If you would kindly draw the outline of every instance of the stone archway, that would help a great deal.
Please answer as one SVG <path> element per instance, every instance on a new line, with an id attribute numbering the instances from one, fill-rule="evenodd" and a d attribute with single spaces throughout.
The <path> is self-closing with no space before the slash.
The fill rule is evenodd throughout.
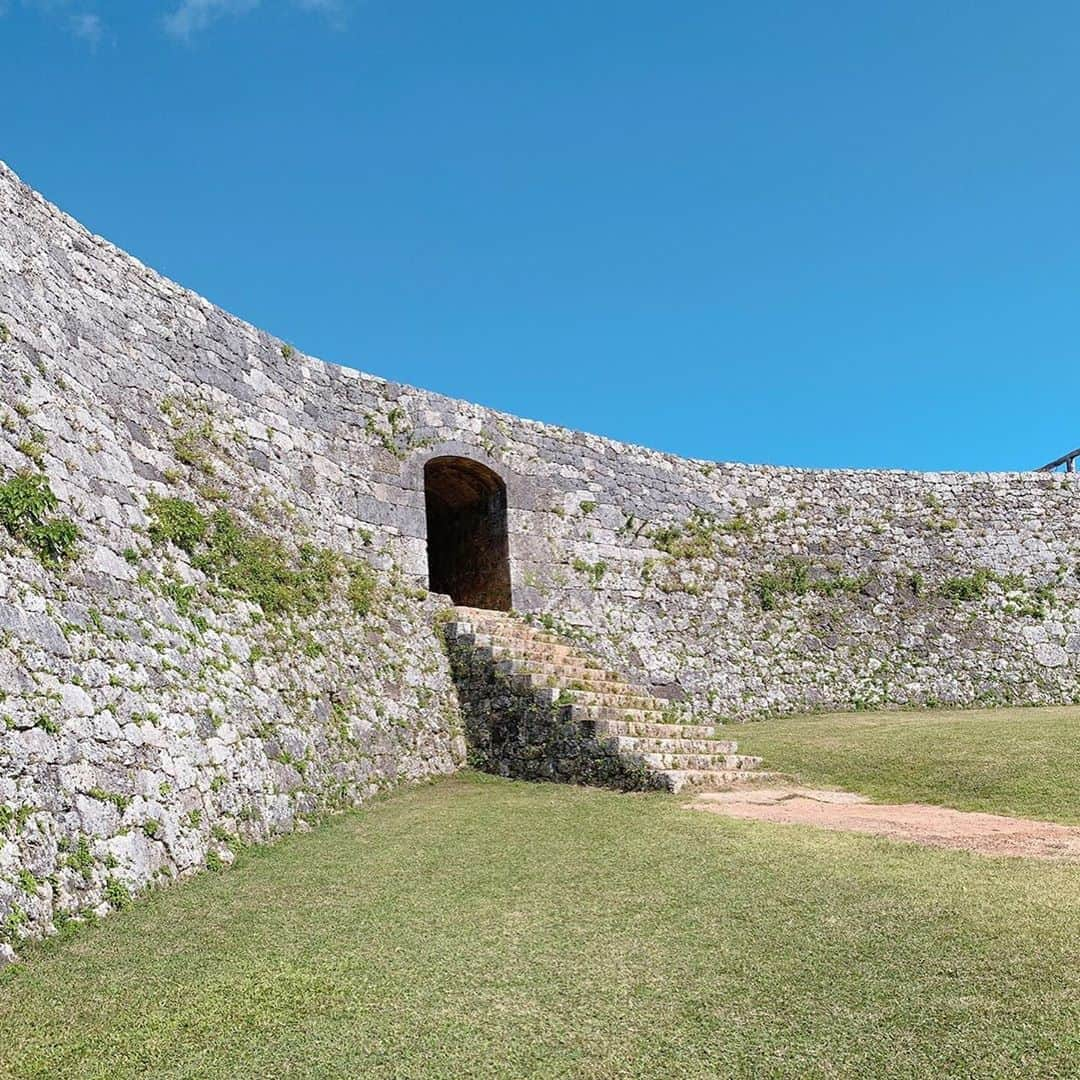
<path id="1" fill-rule="evenodd" d="M 504 611 L 511 608 L 511 587 L 507 522 L 507 500 L 505 484 L 497 474 L 477 461 L 456 455 L 431 458 L 424 466 L 424 475 L 429 583 L 431 591 L 450 595 L 455 604 Z"/>

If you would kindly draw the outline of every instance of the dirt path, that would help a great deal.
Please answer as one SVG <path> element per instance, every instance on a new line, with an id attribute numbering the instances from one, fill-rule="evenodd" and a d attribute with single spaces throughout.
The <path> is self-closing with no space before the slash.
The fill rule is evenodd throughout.
<path id="1" fill-rule="evenodd" d="M 1080 827 L 918 804 L 876 804 L 855 793 L 794 788 L 748 788 L 700 794 L 689 804 L 691 808 L 735 817 L 789 824 L 810 824 L 833 830 L 861 832 L 938 847 L 965 850 L 991 856 L 1022 856 L 1080 861 Z"/>

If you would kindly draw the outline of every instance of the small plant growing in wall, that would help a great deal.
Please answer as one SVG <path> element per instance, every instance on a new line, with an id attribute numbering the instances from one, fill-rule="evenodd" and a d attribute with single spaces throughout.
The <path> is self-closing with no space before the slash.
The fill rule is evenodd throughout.
<path id="1" fill-rule="evenodd" d="M 14 906 L 0 923 L 0 942 L 14 944 L 21 935 L 21 931 L 28 921 L 26 913 L 22 907 Z"/>
<path id="2" fill-rule="evenodd" d="M 47 445 L 44 435 L 40 432 L 34 432 L 30 437 L 19 443 L 17 449 L 34 463 L 39 469 L 43 468 L 44 456 L 47 449 Z"/>
<path id="3" fill-rule="evenodd" d="M 940 592 L 943 598 L 958 601 L 970 601 L 984 598 L 989 590 L 989 584 L 995 578 L 989 570 L 980 569 L 971 575 L 948 578 L 941 583 Z"/>
<path id="4" fill-rule="evenodd" d="M 412 426 L 403 408 L 395 405 L 386 414 L 384 419 L 372 412 L 366 415 L 364 424 L 365 432 L 389 454 L 397 460 L 403 460 L 415 445 L 411 437 Z M 383 419 L 385 426 L 379 422 Z"/>
<path id="5" fill-rule="evenodd" d="M 207 535 L 209 524 L 206 518 L 192 502 L 179 498 L 150 496 L 149 507 L 152 520 L 148 530 L 149 538 L 156 543 L 171 543 L 190 554 L 194 552 L 195 548 Z"/>
<path id="6" fill-rule="evenodd" d="M 1006 597 L 1004 609 L 1007 613 L 1034 618 L 1044 618 L 1056 600 L 1053 583 L 1048 583 L 1032 586 L 1019 574 L 1000 574 L 987 568 L 979 567 L 970 575 L 947 578 L 940 584 L 939 593 L 944 599 L 955 602 L 968 602 L 981 600 L 989 596 L 991 584 L 1003 590 Z"/>
<path id="7" fill-rule="evenodd" d="M 371 612 L 376 586 L 376 580 L 375 571 L 366 563 L 358 560 L 350 563 L 347 568 L 348 578 L 346 597 L 355 613 L 365 616 Z"/>
<path id="8" fill-rule="evenodd" d="M 52 516 L 59 503 L 46 477 L 40 474 L 20 474 L 0 486 L 0 522 L 13 538 L 29 547 L 47 567 L 55 568 L 70 560 L 74 554 L 79 535 L 77 527 L 69 519 Z"/>
<path id="9" fill-rule="evenodd" d="M 187 616 L 191 614 L 192 603 L 196 589 L 195 585 L 186 585 L 175 579 L 170 579 L 161 584 L 162 595 L 172 600 L 179 614 Z"/>
<path id="10" fill-rule="evenodd" d="M 375 593 L 375 572 L 362 561 L 345 562 L 334 552 L 308 543 L 300 544 L 294 553 L 276 538 L 244 526 L 227 508 L 219 507 L 207 516 L 192 502 L 179 498 L 151 497 L 149 506 L 151 520 L 147 533 L 154 543 L 172 543 L 191 556 L 193 566 L 207 576 L 210 588 L 218 594 L 245 599 L 260 606 L 266 615 L 311 615 L 328 605 L 345 570 L 346 596 L 355 613 L 363 615 L 370 611 Z M 161 589 L 175 601 L 182 614 L 190 610 L 193 594 L 190 587 L 174 581 Z"/>
<path id="11" fill-rule="evenodd" d="M 760 575 L 755 581 L 753 587 L 764 611 L 776 610 L 783 597 L 801 597 L 811 593 L 827 596 L 833 596 L 840 593 L 856 593 L 868 583 L 867 577 L 850 577 L 843 574 L 836 568 L 815 572 L 809 560 L 795 556 L 790 556 L 781 560 L 776 570 Z"/>
<path id="12" fill-rule="evenodd" d="M 727 522 L 718 522 L 714 514 L 700 509 L 694 509 L 687 520 L 681 525 L 663 526 L 653 531 L 650 538 L 656 548 L 675 560 L 686 560 L 712 558 L 716 553 L 716 536 L 722 533 L 737 534 L 749 532 L 753 525 L 742 513 Z"/>
<path id="13" fill-rule="evenodd" d="M 66 867 L 79 872 L 85 880 L 89 881 L 92 875 L 94 860 L 87 837 L 81 834 L 74 848 L 69 853 L 64 863 Z"/>
<path id="14" fill-rule="evenodd" d="M 102 801 L 109 802 L 116 806 L 117 810 L 122 814 L 132 802 L 132 797 L 121 794 L 109 792 L 99 787 L 92 787 L 86 794 L 92 798 Z"/>
<path id="15" fill-rule="evenodd" d="M 575 558 L 572 564 L 573 568 L 578 572 L 587 576 L 592 588 L 597 589 L 607 570 L 607 564 L 603 561 L 599 559 L 596 563 L 592 563 L 580 558 Z"/>
<path id="16" fill-rule="evenodd" d="M 208 421 L 202 427 L 190 429 L 173 439 L 173 450 L 178 461 L 201 472 L 208 477 L 214 475 L 215 467 L 207 446 L 213 440 L 213 432 Z"/>
<path id="17" fill-rule="evenodd" d="M 111 874 L 107 879 L 104 891 L 104 898 L 114 910 L 124 910 L 129 906 L 132 900 L 131 893 L 125 884 Z"/>

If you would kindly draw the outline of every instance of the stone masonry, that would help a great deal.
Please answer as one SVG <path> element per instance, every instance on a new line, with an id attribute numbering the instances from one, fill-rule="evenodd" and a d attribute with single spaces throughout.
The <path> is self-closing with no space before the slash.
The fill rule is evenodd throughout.
<path id="1" fill-rule="evenodd" d="M 737 743 L 718 736 L 717 724 L 687 724 L 645 688 L 634 685 L 558 635 L 539 629 L 510 614 L 458 607 L 454 621 L 445 624 L 444 632 L 460 703 L 471 765 L 508 777 L 601 785 L 626 790 L 707 790 L 776 776 L 757 771 L 761 758 L 737 753 Z"/>
<path id="2" fill-rule="evenodd" d="M 511 603 L 697 723 L 817 708 L 1080 701 L 1080 504 L 1076 474 L 923 474 L 877 471 L 815 471 L 694 461 L 506 415 L 312 359 L 165 279 L 69 219 L 0 164 L 0 490 L 8 490 L 8 527 L 0 526 L 0 947 L 90 910 L 103 912 L 149 884 L 229 861 L 237 845 L 286 831 L 326 807 L 357 803 L 385 786 L 455 770 L 466 756 L 457 691 L 434 624 L 449 617 L 449 598 L 428 594 L 424 465 L 450 455 L 491 468 L 505 484 Z M 56 502 L 29 509 L 15 497 L 44 483 Z M 79 531 L 69 559 L 62 535 L 67 522 Z"/>

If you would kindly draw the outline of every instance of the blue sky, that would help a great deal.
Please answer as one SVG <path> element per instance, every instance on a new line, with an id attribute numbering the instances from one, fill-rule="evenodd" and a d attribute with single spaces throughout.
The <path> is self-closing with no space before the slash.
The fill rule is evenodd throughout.
<path id="1" fill-rule="evenodd" d="M 753 3 L 548 0 L 542 4 L 407 0 L 0 0 L 5 99 L 0 115 L 0 157 L 54 202 L 152 266 L 317 356 L 524 415 L 699 457 L 799 465 L 985 469 L 1030 468 L 1080 444 L 1080 8 L 1064 2 Z"/>

